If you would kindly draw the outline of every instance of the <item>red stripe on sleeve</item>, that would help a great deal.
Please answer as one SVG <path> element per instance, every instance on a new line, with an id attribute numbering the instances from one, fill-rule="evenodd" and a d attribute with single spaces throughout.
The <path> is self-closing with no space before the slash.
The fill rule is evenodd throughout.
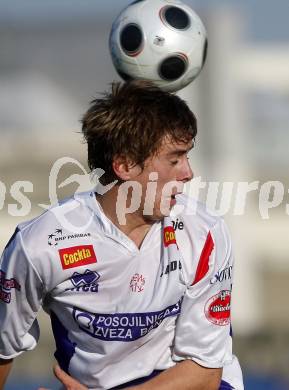
<path id="1" fill-rule="evenodd" d="M 200 281 L 207 273 L 209 269 L 209 258 L 214 247 L 214 243 L 212 238 L 210 232 L 209 232 L 206 239 L 199 261 L 196 273 L 195 278 L 192 284 L 193 285 Z"/>

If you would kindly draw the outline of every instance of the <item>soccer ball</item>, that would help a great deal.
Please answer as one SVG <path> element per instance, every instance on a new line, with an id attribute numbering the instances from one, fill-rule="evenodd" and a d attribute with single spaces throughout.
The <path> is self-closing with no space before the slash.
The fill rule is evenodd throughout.
<path id="1" fill-rule="evenodd" d="M 152 81 L 164 90 L 172 92 L 183 88 L 195 79 L 200 72 L 205 62 L 207 49 L 207 36 L 205 28 L 200 18 L 190 7 L 178 0 L 137 0 L 123 10 L 113 23 L 111 30 L 109 43 L 112 60 L 117 71 L 124 80 L 137 79 L 143 79 Z"/>

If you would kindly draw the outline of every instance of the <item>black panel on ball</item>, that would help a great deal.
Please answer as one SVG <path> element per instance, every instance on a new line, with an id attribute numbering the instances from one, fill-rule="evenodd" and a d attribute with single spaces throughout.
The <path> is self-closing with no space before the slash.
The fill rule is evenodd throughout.
<path id="1" fill-rule="evenodd" d="M 202 62 L 202 66 L 204 66 L 207 56 L 208 42 L 207 38 L 205 41 L 203 55 Z"/>
<path id="2" fill-rule="evenodd" d="M 181 9 L 177 7 L 168 7 L 165 9 L 164 16 L 165 20 L 168 24 L 176 29 L 178 29 L 182 30 L 188 28 L 190 24 L 190 20 L 189 17 L 186 12 Z"/>
<path id="3" fill-rule="evenodd" d="M 122 48 L 127 54 L 132 55 L 137 52 L 140 48 L 142 44 L 142 33 L 140 27 L 139 27 L 135 24 L 127 24 L 129 25 L 125 26 L 121 32 L 120 37 L 120 43 Z"/>
<path id="4" fill-rule="evenodd" d="M 172 56 L 167 58 L 160 64 L 159 69 L 159 74 L 162 79 L 172 81 L 176 80 L 182 76 L 185 72 L 187 67 L 187 63 L 186 62 L 182 57 L 178 56 Z"/>

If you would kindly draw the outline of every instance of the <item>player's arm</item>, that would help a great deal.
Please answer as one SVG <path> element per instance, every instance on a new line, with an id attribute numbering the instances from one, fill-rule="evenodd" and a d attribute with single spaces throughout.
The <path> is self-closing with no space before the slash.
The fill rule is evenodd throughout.
<path id="1" fill-rule="evenodd" d="M 31 350 L 36 346 L 39 336 L 39 329 L 36 317 L 38 311 L 41 305 L 43 293 L 43 285 L 39 275 L 28 258 L 23 243 L 20 231 L 17 230 L 7 245 L 0 259 L 0 287 L 1 291 L 0 302 L 0 327 L 1 331 L 0 344 L 0 383 L 2 388 L 7 378 L 12 365 L 12 359 L 16 357 L 25 351 Z"/>
<path id="2" fill-rule="evenodd" d="M 182 302 L 182 310 L 177 320 L 172 353 L 173 360 L 180 363 L 190 360 L 195 363 L 194 369 L 198 376 L 194 379 L 197 383 L 207 376 L 208 380 L 212 380 L 212 388 L 217 385 L 223 367 L 230 364 L 233 360 L 232 351 L 232 341 L 230 323 L 230 299 L 231 295 L 233 258 L 230 239 L 224 220 L 218 220 L 207 233 L 199 253 L 198 265 L 192 275 L 188 272 L 186 276 L 190 279 L 186 281 L 188 286 Z"/>
<path id="3" fill-rule="evenodd" d="M 218 390 L 220 385 L 222 373 L 222 369 L 209 369 L 201 366 L 190 360 L 186 360 L 163 372 L 157 376 L 141 385 L 133 387 L 129 387 L 128 390 L 132 390 L 136 389 L 143 390 Z"/>
<path id="4" fill-rule="evenodd" d="M 222 373 L 222 369 L 211 369 L 205 368 L 190 360 L 187 360 L 177 364 L 173 367 L 166 370 L 154 378 L 140 385 L 127 388 L 129 390 L 187 390 L 215 390 L 219 389 Z M 59 366 L 54 366 L 54 373 L 57 378 L 64 386 L 68 390 L 87 390 L 87 388 L 62 370 L 61 370 Z M 37 390 L 46 390 L 48 389 L 41 388 Z"/>
<path id="5" fill-rule="evenodd" d="M 13 359 L 6 360 L 2 359 L 0 359 L 0 390 L 3 390 L 6 381 L 12 366 L 13 360 Z"/>
<path id="6" fill-rule="evenodd" d="M 53 371 L 55 376 L 62 384 L 66 390 L 88 390 L 88 388 L 69 375 L 64 371 L 57 365 L 53 366 Z M 41 387 L 42 388 L 38 388 L 38 390 L 48 390 L 48 389 Z"/>

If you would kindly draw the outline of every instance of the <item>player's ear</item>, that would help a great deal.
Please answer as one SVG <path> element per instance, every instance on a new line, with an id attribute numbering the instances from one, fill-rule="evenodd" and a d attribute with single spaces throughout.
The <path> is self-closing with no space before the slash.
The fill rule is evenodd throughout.
<path id="1" fill-rule="evenodd" d="M 129 158 L 127 156 L 121 155 L 120 156 L 116 156 L 113 161 L 112 166 L 115 173 L 120 179 L 124 181 L 133 180 L 140 172 L 140 167 L 136 164 Z"/>

